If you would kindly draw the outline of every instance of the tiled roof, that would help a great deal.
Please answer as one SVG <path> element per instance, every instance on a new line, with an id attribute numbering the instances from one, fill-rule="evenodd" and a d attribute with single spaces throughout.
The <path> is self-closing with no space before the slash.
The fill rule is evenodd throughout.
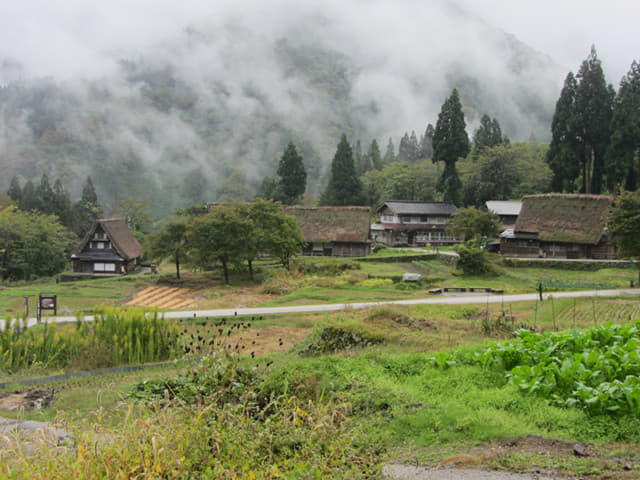
<path id="1" fill-rule="evenodd" d="M 381 212 L 386 206 L 397 215 L 409 215 L 413 214 L 418 215 L 452 215 L 456 210 L 455 205 L 445 202 L 427 202 L 405 201 L 392 201 L 388 201 L 378 208 L 376 212 Z"/>

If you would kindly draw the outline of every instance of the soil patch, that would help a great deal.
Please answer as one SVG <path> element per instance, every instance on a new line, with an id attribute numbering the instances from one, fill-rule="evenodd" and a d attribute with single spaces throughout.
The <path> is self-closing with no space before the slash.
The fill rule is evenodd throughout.
<path id="1" fill-rule="evenodd" d="M 37 410 L 50 405 L 53 400 L 54 394 L 54 389 L 32 389 L 26 391 L 4 392 L 0 392 L 0 410 L 12 411 L 19 410 Z"/>

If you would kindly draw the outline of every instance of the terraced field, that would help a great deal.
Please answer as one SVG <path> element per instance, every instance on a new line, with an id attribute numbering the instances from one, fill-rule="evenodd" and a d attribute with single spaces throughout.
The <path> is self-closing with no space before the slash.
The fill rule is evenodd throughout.
<path id="1" fill-rule="evenodd" d="M 183 309 L 191 306 L 193 303 L 190 290 L 185 288 L 165 287 L 154 286 L 146 288 L 141 291 L 136 293 L 132 299 L 124 304 L 128 306 L 132 306 L 155 307 L 165 309 Z"/>

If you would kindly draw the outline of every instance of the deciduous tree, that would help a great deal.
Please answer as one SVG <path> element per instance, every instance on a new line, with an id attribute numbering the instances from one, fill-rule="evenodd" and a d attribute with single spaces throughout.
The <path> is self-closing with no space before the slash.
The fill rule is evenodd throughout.
<path id="1" fill-rule="evenodd" d="M 624 192 L 616 198 L 614 206 L 611 211 L 608 221 L 608 226 L 609 232 L 619 249 L 619 255 L 633 258 L 640 259 L 640 190 L 633 192 Z M 639 273 L 639 277 L 638 281 L 640 286 L 640 262 L 638 263 Z"/>

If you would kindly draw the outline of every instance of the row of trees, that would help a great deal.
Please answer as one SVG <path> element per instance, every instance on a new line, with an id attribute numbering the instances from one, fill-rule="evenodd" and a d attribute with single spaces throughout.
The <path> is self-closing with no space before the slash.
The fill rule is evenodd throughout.
<path id="1" fill-rule="evenodd" d="M 211 205 L 208 212 L 192 209 L 167 221 L 159 230 L 150 236 L 148 243 L 150 257 L 160 260 L 170 259 L 175 263 L 177 277 L 180 278 L 180 265 L 185 262 L 195 267 L 206 269 L 215 264 L 220 264 L 226 282 L 228 283 L 230 267 L 246 263 L 251 275 L 253 275 L 253 262 L 261 253 L 268 253 L 278 259 L 285 268 L 290 268 L 290 260 L 301 248 L 304 242 L 298 221 L 294 217 L 286 215 L 279 202 L 257 198 L 251 203 L 233 202 L 235 203 Z"/>
<path id="2" fill-rule="evenodd" d="M 82 237 L 88 231 L 94 220 L 100 217 L 101 209 L 98 203 L 98 198 L 92 180 L 88 177 L 82 191 L 81 197 L 73 204 L 68 190 L 57 178 L 52 188 L 47 174 L 43 174 L 37 187 L 28 179 L 22 187 L 17 177 L 12 177 L 7 195 L 19 209 L 25 212 L 35 211 L 47 215 L 55 216 L 62 225 L 75 233 L 78 237 Z"/>
<path id="3" fill-rule="evenodd" d="M 593 46 L 590 55 L 582 64 L 577 74 L 569 72 L 557 103 L 552 123 L 552 138 L 548 155 L 548 162 L 553 172 L 552 187 L 554 191 L 599 193 L 604 189 L 611 191 L 621 188 L 634 191 L 638 185 L 638 159 L 640 148 L 640 65 L 634 61 L 628 73 L 622 80 L 617 95 L 612 85 L 606 83 L 601 63 Z"/>

